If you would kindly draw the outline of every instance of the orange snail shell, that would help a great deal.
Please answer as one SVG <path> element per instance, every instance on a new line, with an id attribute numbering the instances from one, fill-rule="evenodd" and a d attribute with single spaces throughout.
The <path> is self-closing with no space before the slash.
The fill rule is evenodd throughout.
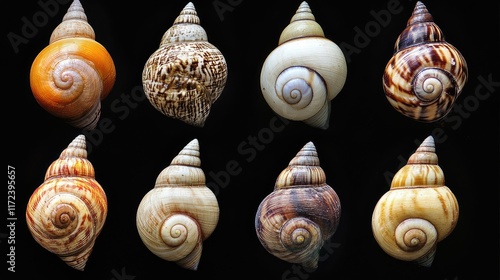
<path id="1" fill-rule="evenodd" d="M 95 171 L 87 156 L 85 137 L 83 134 L 76 137 L 61 154 L 59 158 L 52 163 L 47 170 L 44 181 L 33 193 L 29 199 L 26 211 L 26 219 L 29 230 L 36 242 L 49 251 L 59 256 L 62 260 L 75 269 L 83 271 L 94 246 L 96 240 L 102 229 L 106 219 L 108 206 L 106 195 L 102 187 L 95 179 Z"/>
<path id="2" fill-rule="evenodd" d="M 400 113 L 413 119 L 424 122 L 433 122 L 444 118 L 450 111 L 454 103 L 462 91 L 467 79 L 468 71 L 466 61 L 460 52 L 452 45 L 445 41 L 444 36 L 440 28 L 434 23 L 433 18 L 423 3 L 418 1 L 404 31 L 399 36 L 395 44 L 394 53 L 386 66 L 383 76 L 383 88 L 386 96 L 391 105 Z"/>
<path id="3" fill-rule="evenodd" d="M 100 118 L 101 112 L 101 101 L 107 97 L 113 87 L 116 76 L 115 65 L 108 51 L 99 43 L 95 39 L 94 29 L 88 24 L 83 8 L 79 0 L 74 0 L 70 6 L 62 21 L 52 33 L 49 43 L 36 57 L 31 67 L 30 76 L 30 84 L 33 95 L 42 108 L 51 114 L 64 120 L 69 124 L 75 127 L 90 130 L 95 128 Z"/>

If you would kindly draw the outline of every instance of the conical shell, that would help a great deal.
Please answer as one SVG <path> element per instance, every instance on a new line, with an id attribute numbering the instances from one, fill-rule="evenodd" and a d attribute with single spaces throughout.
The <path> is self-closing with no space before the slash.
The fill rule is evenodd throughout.
<path id="1" fill-rule="evenodd" d="M 415 262 L 423 266 L 431 266 L 435 256 L 437 243 L 447 237 L 454 229 L 458 220 L 459 210 L 457 199 L 449 188 L 444 185 L 444 174 L 438 163 L 438 158 L 435 152 L 435 145 L 433 137 L 429 135 L 410 157 L 406 165 L 395 174 L 391 184 L 390 190 L 381 197 L 375 207 L 372 217 L 372 228 L 375 239 L 384 251 L 396 259 Z"/>
<path id="2" fill-rule="evenodd" d="M 207 40 L 207 34 L 200 24 L 200 20 L 193 4 L 189 2 L 183 9 L 170 28 L 164 33 L 159 47 L 148 59 L 145 64 L 142 75 L 143 86 L 146 96 L 155 109 L 167 116 L 197 127 L 203 127 L 213 104 L 221 95 L 227 80 L 227 64 L 222 52 Z"/>
<path id="3" fill-rule="evenodd" d="M 205 176 L 203 171 L 200 167 L 201 163 L 199 151 L 199 141 L 195 139 L 186 145 L 172 161 L 170 165 L 163 170 L 157 178 L 154 188 L 144 196 L 137 210 L 136 219 L 137 230 L 144 244 L 152 253 L 165 260 L 174 262 L 185 269 L 197 270 L 202 252 L 202 242 L 208 238 L 214 231 L 218 222 L 219 214 L 218 202 L 214 194 L 205 184 Z"/>
<path id="4" fill-rule="evenodd" d="M 51 164 L 47 169 L 44 181 L 34 192 L 29 199 L 26 211 L 26 219 L 28 227 L 34 239 L 44 248 L 57 255 L 70 266 L 78 270 L 83 270 L 92 251 L 97 237 L 101 232 L 107 216 L 107 199 L 104 191 L 100 184 L 95 180 L 95 171 L 87 156 L 85 137 L 83 134 L 78 136 L 61 152 L 60 157 Z"/>
<path id="5" fill-rule="evenodd" d="M 281 172 L 276 181 L 274 189 L 259 205 L 255 219 L 255 225 L 257 236 L 264 248 L 273 255 L 288 262 L 301 264 L 304 268 L 313 269 L 318 267 L 319 253 L 325 241 L 333 236 L 338 226 L 341 212 L 340 200 L 336 193 L 326 182 L 326 176 L 319 164 L 319 159 L 313 142 L 308 142 L 290 162 L 288 167 Z"/>

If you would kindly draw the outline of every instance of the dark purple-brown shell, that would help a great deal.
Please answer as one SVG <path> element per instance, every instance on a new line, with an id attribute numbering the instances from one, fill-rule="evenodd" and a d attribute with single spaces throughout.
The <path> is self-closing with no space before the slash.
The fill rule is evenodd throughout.
<path id="1" fill-rule="evenodd" d="M 339 198 L 336 193 L 326 182 L 326 177 L 324 171 L 319 165 L 319 159 L 313 142 L 308 142 L 290 162 L 288 167 L 281 172 L 276 181 L 274 191 L 267 196 L 261 203 L 258 208 L 255 219 L 255 226 L 257 235 L 264 248 L 274 256 L 291 263 L 298 263 L 307 268 L 313 269 L 317 267 L 319 258 L 319 252 L 326 240 L 333 236 L 339 224 L 341 209 Z"/>
<path id="2" fill-rule="evenodd" d="M 433 122 L 441 119 L 449 113 L 454 103 L 462 91 L 467 79 L 468 71 L 466 61 L 460 52 L 452 45 L 445 41 L 444 36 L 440 28 L 434 23 L 433 18 L 423 3 L 418 1 L 406 27 L 397 39 L 394 48 L 394 54 L 386 66 L 383 77 L 383 89 L 388 100 L 393 107 L 405 116 L 424 122 Z"/>

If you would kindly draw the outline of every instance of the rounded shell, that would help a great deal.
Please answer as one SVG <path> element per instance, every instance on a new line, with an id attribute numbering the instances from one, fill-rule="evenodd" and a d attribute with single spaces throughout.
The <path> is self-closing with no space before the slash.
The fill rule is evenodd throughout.
<path id="1" fill-rule="evenodd" d="M 84 135 L 78 135 L 61 154 L 59 158 L 52 163 L 47 170 L 44 181 L 33 193 L 28 202 L 26 212 L 26 219 L 28 227 L 34 239 L 44 248 L 57 255 L 70 266 L 78 270 L 83 270 L 92 251 L 97 237 L 101 232 L 107 216 L 107 200 L 105 192 L 101 186 L 95 179 L 95 172 L 93 166 L 87 158 L 85 139 Z"/>
<path id="2" fill-rule="evenodd" d="M 51 36 L 49 45 L 44 48 L 36 57 L 32 64 L 30 72 L 30 85 L 34 97 L 41 107 L 54 116 L 63 119 L 72 126 L 88 130 L 94 129 L 99 121 L 101 113 L 101 101 L 107 97 L 115 83 L 116 71 L 113 60 L 106 48 L 96 41 L 94 31 L 88 23 L 83 8 L 78 0 L 74 0 L 65 15 L 62 22 L 56 27 Z"/>
<path id="3" fill-rule="evenodd" d="M 176 262 L 181 267 L 192 270 L 197 270 L 200 261 L 202 250 L 202 242 L 208 238 L 214 231 L 218 222 L 219 214 L 218 202 L 214 194 L 205 184 L 205 175 L 200 167 L 199 148 L 198 140 L 194 139 L 184 147 L 178 155 L 172 160 L 171 164 L 162 171 L 157 178 L 154 188 L 143 197 L 137 210 L 136 219 L 137 230 L 145 246 L 153 253 L 164 260 Z"/>
<path id="4" fill-rule="evenodd" d="M 440 120 L 448 114 L 457 98 L 461 93 L 467 80 L 468 71 L 466 61 L 460 52 L 452 45 L 445 41 L 442 31 L 434 22 L 432 17 L 423 3 L 419 1 L 416 5 L 407 25 L 396 41 L 394 53 L 386 66 L 383 76 L 383 88 L 386 96 L 391 105 L 400 113 L 413 119 L 424 122 L 432 122 Z"/>
<path id="5" fill-rule="evenodd" d="M 227 80 L 227 63 L 221 51 L 208 41 L 206 32 L 200 25 L 200 21 L 193 4 L 189 2 L 174 21 L 173 26 L 164 33 L 159 47 L 148 59 L 145 64 L 142 75 L 143 89 L 152 106 L 165 115 L 197 127 L 203 127 L 208 116 L 212 105 L 221 95 Z"/>
<path id="6" fill-rule="evenodd" d="M 458 220 L 459 208 L 457 200 L 453 193 L 444 183 L 444 176 L 443 172 L 437 163 L 437 157 L 433 138 L 429 135 L 409 159 L 406 165 L 395 174 L 389 191 L 382 196 L 377 203 L 372 215 L 372 228 L 375 239 L 384 251 L 393 257 L 401 260 L 412 261 L 424 266 L 431 266 L 436 249 L 437 243 L 447 237 L 454 229 Z"/>
<path id="7" fill-rule="evenodd" d="M 288 167 L 281 172 L 276 181 L 274 191 L 267 196 L 259 205 L 255 219 L 255 225 L 257 236 L 265 249 L 274 256 L 291 263 L 297 263 L 312 269 L 318 267 L 319 253 L 325 241 L 334 235 L 339 223 L 341 208 L 339 198 L 335 191 L 326 183 L 326 177 L 324 171 L 319 165 L 319 159 L 314 144 L 309 141 L 290 162 Z"/>
<path id="8" fill-rule="evenodd" d="M 283 31 L 280 37 L 279 44 L 268 56 L 263 65 L 260 77 L 261 91 L 268 105 L 279 115 L 289 120 L 303 121 L 309 125 L 323 129 L 327 129 L 329 124 L 331 101 L 342 89 L 346 80 L 347 68 L 345 58 L 340 48 L 333 42 L 325 37 L 322 28 L 316 21 L 308 4 L 304 0 L 297 10 L 290 23 Z"/>

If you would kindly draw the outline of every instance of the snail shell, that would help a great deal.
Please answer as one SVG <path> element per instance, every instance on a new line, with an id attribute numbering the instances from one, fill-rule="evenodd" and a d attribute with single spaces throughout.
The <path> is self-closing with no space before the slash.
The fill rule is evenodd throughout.
<path id="1" fill-rule="evenodd" d="M 59 256 L 62 260 L 75 269 L 83 271 L 94 246 L 97 237 L 101 232 L 107 216 L 107 199 L 104 191 L 100 184 L 95 180 L 95 171 L 92 164 L 87 158 L 85 136 L 81 134 L 75 138 L 53 163 L 47 169 L 44 181 L 33 193 L 28 202 L 26 212 L 26 219 L 28 227 L 33 237 L 42 247 Z"/>
<path id="2" fill-rule="evenodd" d="M 414 262 L 420 265 L 430 267 L 434 259 L 437 244 L 449 235 L 455 227 L 459 216 L 459 207 L 456 198 L 450 189 L 444 185 L 444 174 L 438 163 L 434 140 L 430 135 L 423 142 L 409 159 L 406 165 L 396 173 L 391 183 L 390 190 L 381 197 L 375 207 L 372 217 L 372 228 L 374 237 L 382 249 L 388 254 L 397 259 Z"/>
<path id="3" fill-rule="evenodd" d="M 287 262 L 301 264 L 304 268 L 317 269 L 319 258 L 319 253 L 325 241 L 333 235 L 337 228 L 340 220 L 341 208 L 339 197 L 336 193 L 326 182 L 326 176 L 319 164 L 319 159 L 313 142 L 308 142 L 289 163 L 288 167 L 281 172 L 276 180 L 274 190 L 259 205 L 255 219 L 255 225 L 257 236 L 264 248 L 273 255 Z"/>
<path id="4" fill-rule="evenodd" d="M 74 0 L 70 6 L 61 23 L 56 27 L 51 36 L 49 43 L 36 57 L 31 67 L 30 76 L 30 84 L 32 92 L 37 102 L 49 113 L 64 120 L 74 127 L 90 130 L 95 128 L 101 114 L 101 101 L 107 97 L 115 82 L 116 72 L 114 63 L 109 53 L 101 44 L 96 41 L 93 28 L 88 24 L 87 19 L 80 1 Z"/>
<path id="5" fill-rule="evenodd" d="M 262 67 L 260 78 L 261 91 L 266 101 L 275 113 L 289 120 L 302 121 L 310 126 L 325 129 L 329 128 L 329 123 L 331 108 L 331 100 L 336 97 L 343 87 L 346 80 L 347 66 L 345 58 L 340 48 L 333 42 L 325 37 L 322 28 L 316 21 L 308 4 L 304 1 L 300 5 L 289 24 L 281 33 L 278 46 L 267 57 Z"/>
<path id="6" fill-rule="evenodd" d="M 189 2 L 183 9 L 170 28 L 164 33 L 159 47 L 149 58 L 145 64 L 142 75 L 143 89 L 152 106 L 165 115 L 197 127 L 203 127 L 208 116 L 212 105 L 220 96 L 225 86 L 227 78 L 227 65 L 223 54 L 212 44 L 207 41 L 207 33 L 200 24 L 200 20 L 193 4 Z"/>
<path id="7" fill-rule="evenodd" d="M 143 197 L 137 210 L 136 221 L 138 232 L 145 246 L 153 253 L 164 260 L 171 261 L 186 269 L 197 270 L 202 251 L 202 242 L 212 234 L 218 222 L 219 214 L 218 202 L 214 194 L 205 184 L 205 176 L 203 171 L 200 167 L 201 163 L 199 155 L 199 141 L 195 139 L 186 145 L 172 161 L 170 165 L 163 170 L 157 178 L 154 188 Z"/>
<path id="8" fill-rule="evenodd" d="M 397 111 L 406 116 L 422 122 L 432 122 L 442 119 L 448 114 L 457 98 L 461 93 L 466 82 L 468 73 L 466 61 L 460 52 L 453 46 L 445 41 L 442 31 L 434 22 L 433 18 L 423 3 L 418 0 L 406 27 L 397 39 L 394 49 L 394 54 L 386 66 L 383 76 L 383 88 L 388 101 Z"/>

